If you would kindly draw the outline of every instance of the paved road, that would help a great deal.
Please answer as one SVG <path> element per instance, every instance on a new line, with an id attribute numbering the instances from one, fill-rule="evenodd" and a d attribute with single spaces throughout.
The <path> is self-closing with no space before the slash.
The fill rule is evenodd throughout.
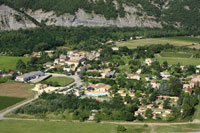
<path id="1" fill-rule="evenodd" d="M 15 109 L 19 108 L 35 100 L 38 99 L 38 96 L 35 96 L 34 98 L 24 102 L 24 103 L 22 103 L 1 113 L 0 113 L 0 120 L 6 120 L 11 118 L 6 118 L 4 117 L 5 115 L 15 110 Z M 11 119 L 12 119 L 12 118 Z"/>

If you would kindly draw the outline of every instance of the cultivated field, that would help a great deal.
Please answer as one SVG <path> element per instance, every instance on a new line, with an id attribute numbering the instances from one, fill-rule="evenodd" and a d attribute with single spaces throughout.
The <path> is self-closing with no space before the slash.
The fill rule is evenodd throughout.
<path id="1" fill-rule="evenodd" d="M 74 79 L 65 77 L 51 77 L 46 80 L 44 81 L 51 82 L 57 82 L 60 86 L 64 86 L 68 85 L 73 82 L 74 82 Z"/>
<path id="2" fill-rule="evenodd" d="M 164 63 L 162 62 L 166 61 L 170 64 L 175 64 L 180 63 L 182 65 L 192 65 L 190 64 L 195 65 L 200 65 L 200 59 L 198 58 L 184 58 L 170 57 L 162 57 L 159 55 L 155 55 L 157 61 L 161 62 L 159 63 Z"/>
<path id="3" fill-rule="evenodd" d="M 189 53 L 185 53 L 171 52 L 163 52 L 159 54 L 161 55 L 159 56 L 164 57 L 169 57 L 182 58 L 189 58 L 193 55 Z"/>
<path id="4" fill-rule="evenodd" d="M 193 48 L 193 47 L 198 48 L 200 48 L 199 41 L 200 43 L 200 38 L 190 37 L 170 37 L 168 38 L 152 38 L 137 40 L 132 40 L 124 42 L 116 43 L 116 45 L 120 47 L 121 46 L 126 46 L 131 49 L 137 48 L 138 46 L 142 46 L 154 44 L 167 44 L 167 43 L 177 46 L 187 46 Z"/>
<path id="5" fill-rule="evenodd" d="M 10 97 L 4 96 L 0 96 L 0 110 L 4 109 L 15 104 L 24 100 L 26 99 L 24 98 Z"/>
<path id="6" fill-rule="evenodd" d="M 22 83 L 12 82 L 6 82 L 8 83 L 4 83 L 0 84 L 0 110 L 4 109 L 15 104 L 24 100 L 29 97 L 33 96 L 33 92 L 29 89 L 31 89 L 35 86 L 31 85 Z"/>
<path id="7" fill-rule="evenodd" d="M 6 69 L 4 70 L 15 69 L 16 68 L 16 64 L 18 61 L 20 59 L 26 63 L 26 62 L 30 60 L 30 58 L 26 57 L 18 57 L 4 56 L 0 56 L 0 70 Z"/>
<path id="8" fill-rule="evenodd" d="M 35 86 L 28 84 L 13 82 L 6 82 L 8 83 L 4 83 L 0 84 L 0 96 L 16 97 L 23 98 L 27 98 L 31 96 L 33 96 L 33 92 L 29 89 L 31 89 Z"/>
<path id="9" fill-rule="evenodd" d="M 4 133 L 37 133 L 35 132 L 42 133 L 117 133 L 116 129 L 117 125 L 113 124 L 84 123 L 76 122 L 60 122 L 40 121 L 25 121 L 21 120 L 17 121 L 15 120 L 11 120 L 13 121 L 0 121 L 0 131 Z M 152 132 L 159 133 L 183 132 L 196 132 L 200 131 L 200 125 L 198 124 L 183 124 L 179 125 L 175 125 L 167 126 L 168 125 L 162 126 L 156 126 L 132 125 L 124 125 L 127 130 L 125 133 L 148 133 Z"/>

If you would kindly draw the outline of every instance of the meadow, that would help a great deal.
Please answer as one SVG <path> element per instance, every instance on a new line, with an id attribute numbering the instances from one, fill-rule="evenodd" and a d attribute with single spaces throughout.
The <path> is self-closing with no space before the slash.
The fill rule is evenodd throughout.
<path id="1" fill-rule="evenodd" d="M 11 97 L 4 96 L 0 96 L 0 110 L 4 109 L 15 104 L 24 100 L 25 100 L 25 98 Z"/>
<path id="2" fill-rule="evenodd" d="M 14 69 L 16 68 L 16 64 L 20 58 L 23 62 L 27 63 L 30 59 L 29 57 L 21 57 L 7 56 L 0 56 L 0 70 L 4 70 L 5 68 L 5 70 Z"/>
<path id="3" fill-rule="evenodd" d="M 189 58 L 193 55 L 189 53 L 185 53 L 171 52 L 163 52 L 159 54 L 161 55 L 159 56 L 164 57 L 171 57 L 184 58 Z"/>
<path id="4" fill-rule="evenodd" d="M 61 86 L 65 86 L 70 84 L 74 82 L 74 79 L 66 77 L 51 77 L 47 79 L 44 81 L 49 82 L 56 82 Z"/>
<path id="5" fill-rule="evenodd" d="M 187 46 L 191 48 L 200 48 L 199 44 L 200 42 L 200 38 L 196 37 L 166 37 L 164 38 L 150 38 L 138 40 L 131 40 L 123 42 L 118 42 L 115 44 L 119 47 L 123 46 L 127 46 L 128 48 L 133 49 L 137 48 L 138 46 L 142 46 L 156 44 L 167 44 L 167 43 L 171 44 L 175 46 Z"/>
<path id="6" fill-rule="evenodd" d="M 115 124 L 110 124 L 87 122 L 72 122 L 68 121 L 64 122 L 54 121 L 38 121 L 12 120 L 7 120 L 3 121 L 0 121 L 0 131 L 4 132 L 5 133 L 37 133 L 35 132 L 42 133 L 117 133 L 116 129 L 117 125 Z M 123 126 L 127 129 L 124 133 L 144 133 L 156 132 L 154 133 L 161 132 L 169 133 L 174 132 L 195 132 L 200 131 L 200 125 L 198 124 L 191 124 L 171 125 L 172 126 L 167 125 L 159 126 L 151 125 L 147 126 L 143 125 L 136 125 L 132 124 L 134 125 L 125 125 Z"/>
<path id="7" fill-rule="evenodd" d="M 155 55 L 157 61 L 161 62 L 159 63 L 164 63 L 162 62 L 166 61 L 170 64 L 172 65 L 175 64 L 180 63 L 182 65 L 192 65 L 190 64 L 195 65 L 200 65 L 200 59 L 198 58 L 184 58 L 170 57 L 162 57 L 159 55 Z"/>

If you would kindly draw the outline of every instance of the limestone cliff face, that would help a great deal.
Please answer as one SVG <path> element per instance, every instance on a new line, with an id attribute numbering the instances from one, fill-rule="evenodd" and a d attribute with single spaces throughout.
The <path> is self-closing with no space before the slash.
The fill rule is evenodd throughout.
<path id="1" fill-rule="evenodd" d="M 4 5 L 0 5 L 0 30 L 17 30 L 21 28 L 21 29 L 30 28 L 36 27 L 36 25 L 31 21 L 25 17 L 25 15 L 17 11 L 12 9 L 13 8 L 9 8 L 9 7 Z"/>
<path id="2" fill-rule="evenodd" d="M 162 27 L 161 23 L 160 22 L 156 22 L 154 19 L 149 17 L 144 14 L 141 16 L 137 16 L 136 13 L 137 9 L 135 8 L 124 5 L 124 8 L 126 12 L 127 12 L 125 17 L 123 18 L 117 17 L 119 18 L 108 20 L 102 15 L 97 14 L 93 13 L 86 13 L 84 10 L 80 9 L 74 14 L 76 15 L 66 14 L 59 16 L 56 15 L 53 11 L 49 12 L 45 12 L 41 10 L 32 11 L 30 10 L 25 11 L 28 15 L 36 20 L 40 23 L 42 22 L 46 24 L 46 25 L 67 26 L 77 26 L 81 25 L 86 26 L 101 26 L 106 27 L 110 26 L 125 27 Z M 9 7 L 4 5 L 0 5 L 0 30 L 15 30 L 29 28 L 33 28 L 37 26 L 22 13 L 15 10 Z"/>
<path id="3" fill-rule="evenodd" d="M 85 12 L 84 10 L 80 9 L 74 14 L 76 15 L 67 14 L 63 14 L 65 15 L 58 16 L 53 12 L 45 12 L 41 10 L 38 10 L 33 12 L 29 10 L 27 13 L 28 14 L 39 22 L 44 22 L 48 25 L 65 26 L 81 26 L 79 25 L 88 26 L 102 26 L 106 27 L 110 26 L 125 27 L 162 27 L 160 22 L 157 22 L 147 16 L 145 18 L 144 16 L 140 17 L 138 17 L 135 13 L 134 15 L 134 10 L 131 8 L 127 7 L 126 9 L 129 11 L 124 18 L 122 18 L 118 17 L 118 18 L 114 20 L 115 19 L 108 20 L 102 15 L 92 13 L 90 14 Z"/>

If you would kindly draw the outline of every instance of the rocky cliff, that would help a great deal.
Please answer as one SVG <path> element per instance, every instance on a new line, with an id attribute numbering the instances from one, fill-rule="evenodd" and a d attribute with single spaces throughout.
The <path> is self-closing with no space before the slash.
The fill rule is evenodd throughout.
<path id="1" fill-rule="evenodd" d="M 4 5 L 0 5 L 0 30 L 17 30 L 21 28 L 21 29 L 30 28 L 36 27 L 36 26 L 32 21 L 27 18 L 26 18 L 24 14 L 17 11 L 9 7 Z"/>
<path id="2" fill-rule="evenodd" d="M 48 25 L 65 26 L 77 26 L 81 25 L 86 26 L 102 26 L 106 27 L 110 26 L 125 27 L 162 27 L 160 22 L 157 22 L 151 18 L 147 16 L 145 18 L 144 16 L 140 17 L 135 14 L 135 9 L 127 6 L 125 9 L 127 10 L 126 16 L 122 18 L 118 17 L 116 19 L 112 19 L 108 20 L 102 15 L 93 13 L 86 13 L 84 10 L 80 9 L 73 15 L 67 13 L 63 15 L 57 16 L 53 11 L 49 12 L 45 12 L 41 10 L 33 11 L 30 10 L 26 13 L 41 23 L 42 22 Z"/>
<path id="3" fill-rule="evenodd" d="M 127 12 L 124 18 L 117 17 L 116 19 L 112 19 L 108 20 L 102 15 L 93 13 L 86 13 L 84 10 L 80 9 L 73 15 L 72 15 L 68 13 L 58 16 L 52 11 L 48 12 L 45 12 L 40 9 L 40 10 L 33 11 L 29 10 L 25 11 L 28 15 L 40 23 L 45 23 L 46 25 L 67 26 L 81 26 L 79 25 L 88 26 L 102 26 L 106 27 L 110 26 L 125 27 L 162 27 L 160 22 L 157 22 L 151 18 L 147 16 L 145 18 L 144 16 L 140 17 L 134 13 L 138 10 L 137 9 L 130 7 L 126 6 L 125 9 Z M 37 26 L 22 13 L 15 10 L 7 6 L 1 4 L 0 9 L 0 30 L 15 30 L 29 28 L 33 28 Z"/>

